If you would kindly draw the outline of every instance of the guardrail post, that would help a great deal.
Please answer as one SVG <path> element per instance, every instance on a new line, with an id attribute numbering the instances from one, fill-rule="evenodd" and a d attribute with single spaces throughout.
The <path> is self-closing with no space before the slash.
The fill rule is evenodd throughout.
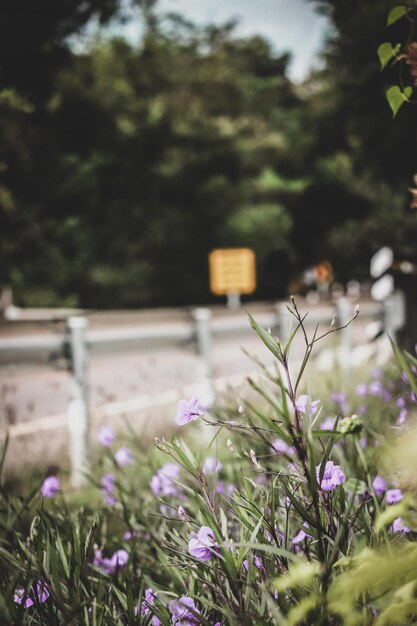
<path id="1" fill-rule="evenodd" d="M 89 454 L 88 441 L 89 422 L 87 392 L 87 361 L 86 338 L 87 318 L 79 316 L 67 318 L 67 328 L 70 356 L 70 369 L 71 373 L 70 386 L 70 397 L 68 407 L 68 427 L 70 439 L 71 481 L 74 487 L 80 487 L 85 481 L 84 472 L 88 465 Z"/>
<path id="2" fill-rule="evenodd" d="M 347 372 L 350 368 L 352 344 L 352 327 L 350 323 L 347 327 L 339 331 L 338 359 L 341 370 Z M 352 316 L 352 305 L 348 298 L 344 297 L 341 297 L 336 300 L 336 322 L 337 326 L 344 326 Z"/>
<path id="3" fill-rule="evenodd" d="M 199 399 L 201 403 L 209 408 L 214 403 L 214 394 L 212 382 L 212 347 L 211 328 L 212 312 L 209 308 L 201 307 L 193 310 L 192 315 L 195 323 L 197 346 L 197 352 L 200 357 L 199 372 L 198 378 L 201 383 L 201 390 L 199 394 Z"/>
<path id="4" fill-rule="evenodd" d="M 240 293 L 238 292 L 230 292 L 228 293 L 227 294 L 227 308 L 231 310 L 237 310 L 241 308 L 241 304 Z"/>
<path id="5" fill-rule="evenodd" d="M 287 307 L 287 303 L 277 303 L 275 306 L 279 336 L 280 342 L 286 342 L 290 336 L 291 330 L 291 326 L 295 326 L 292 321 L 295 321 Z"/>
<path id="6" fill-rule="evenodd" d="M 384 330 L 389 335 L 395 340 L 398 332 L 400 330 L 404 327 L 406 316 L 406 301 L 405 294 L 401 290 L 397 289 L 382 301 L 382 311 Z"/>

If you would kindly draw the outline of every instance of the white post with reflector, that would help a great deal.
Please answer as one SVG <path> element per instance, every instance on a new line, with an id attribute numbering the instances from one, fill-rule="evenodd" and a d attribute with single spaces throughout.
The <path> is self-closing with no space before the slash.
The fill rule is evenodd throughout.
<path id="1" fill-rule="evenodd" d="M 393 250 L 387 246 L 385 246 L 375 253 L 371 260 L 370 265 L 370 273 L 372 277 L 376 279 L 386 272 L 392 265 L 394 258 Z"/>
<path id="2" fill-rule="evenodd" d="M 340 369 L 346 373 L 350 368 L 350 364 L 352 345 L 352 327 L 350 323 L 349 325 L 339 331 L 338 357 Z M 348 298 L 342 296 L 336 300 L 336 306 L 337 326 L 343 326 L 348 323 L 349 320 L 352 316 L 352 305 Z"/>
<path id="3" fill-rule="evenodd" d="M 371 297 L 376 301 L 381 302 L 394 292 L 394 279 L 392 275 L 386 273 L 392 266 L 394 259 L 393 249 L 385 246 L 375 253 L 370 262 L 370 273 L 372 278 L 377 279 L 373 284 L 371 288 Z"/>
<path id="4" fill-rule="evenodd" d="M 197 347 L 197 351 L 200 358 L 198 366 L 198 381 L 200 386 L 199 399 L 202 405 L 210 408 L 214 401 L 214 394 L 212 380 L 212 348 L 211 329 L 212 311 L 208 308 L 204 307 L 200 307 L 193 310 L 192 315 L 195 323 Z"/>
<path id="5" fill-rule="evenodd" d="M 87 361 L 86 338 L 87 318 L 79 316 L 69 317 L 67 324 L 67 329 L 70 354 L 70 366 L 71 370 L 70 387 L 70 397 L 68 407 L 68 427 L 70 438 L 71 480 L 73 487 L 81 487 L 85 482 L 85 472 L 88 466 L 89 456 L 88 438 L 89 432 L 89 419 L 87 393 Z"/>

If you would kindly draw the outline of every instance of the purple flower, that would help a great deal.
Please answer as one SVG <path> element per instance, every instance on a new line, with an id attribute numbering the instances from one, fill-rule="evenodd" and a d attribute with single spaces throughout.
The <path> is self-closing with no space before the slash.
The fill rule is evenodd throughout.
<path id="1" fill-rule="evenodd" d="M 141 614 L 146 617 L 150 614 L 150 610 L 149 606 L 154 606 L 154 598 L 156 597 L 156 593 L 150 588 L 145 590 L 145 601 L 142 602 L 141 607 Z M 151 620 L 152 626 L 160 626 L 161 623 L 159 619 L 154 615 Z M 137 615 L 137 609 L 135 609 L 135 615 Z"/>
<path id="2" fill-rule="evenodd" d="M 390 401 L 391 397 L 391 393 L 385 388 L 381 381 L 377 380 L 374 380 L 369 386 L 369 390 L 370 394 L 379 397 L 385 402 L 386 402 Z"/>
<path id="3" fill-rule="evenodd" d="M 321 491 L 330 491 L 334 490 L 337 486 L 342 484 L 346 479 L 346 477 L 340 466 L 335 465 L 332 461 L 327 461 L 321 482 L 320 481 L 320 475 L 321 467 L 320 465 L 316 467 L 316 477 L 320 487 Z"/>
<path id="4" fill-rule="evenodd" d="M 100 444 L 104 447 L 110 447 L 114 441 L 115 440 L 115 436 L 112 429 L 108 426 L 104 426 L 100 428 L 98 435 L 98 440 Z"/>
<path id="5" fill-rule="evenodd" d="M 105 502 L 108 506 L 112 506 L 117 503 L 117 499 L 113 494 L 115 486 L 115 476 L 109 473 L 105 473 L 102 478 L 101 485 L 103 492 Z"/>
<path id="6" fill-rule="evenodd" d="M 25 590 L 21 588 L 16 589 L 13 598 L 14 602 L 18 604 L 23 604 L 25 608 L 28 608 L 35 604 L 40 603 L 44 603 L 48 598 L 50 594 L 44 581 L 38 580 L 35 585 L 32 586 L 27 595 L 25 594 Z"/>
<path id="7" fill-rule="evenodd" d="M 324 419 L 323 420 L 320 425 L 320 429 L 323 430 L 332 430 L 334 429 L 334 425 L 336 421 L 336 418 L 334 417 L 329 416 Z"/>
<path id="8" fill-rule="evenodd" d="M 312 536 L 301 529 L 293 538 L 292 540 L 292 544 L 295 545 L 299 544 L 307 538 L 312 538 Z"/>
<path id="9" fill-rule="evenodd" d="M 302 542 L 305 538 L 313 539 L 313 536 L 307 532 L 302 529 L 294 536 L 292 540 L 292 544 L 297 545 L 297 544 Z M 303 527 L 308 529 L 308 525 L 307 522 L 303 522 Z"/>
<path id="10" fill-rule="evenodd" d="M 331 395 L 331 400 L 338 405 L 342 413 L 347 413 L 348 409 L 347 394 L 343 392 L 333 392 Z"/>
<path id="11" fill-rule="evenodd" d="M 359 384 L 356 388 L 356 392 L 359 397 L 363 397 L 367 395 L 368 391 L 368 386 L 365 384 Z"/>
<path id="12" fill-rule="evenodd" d="M 129 541 L 135 538 L 136 534 L 135 531 L 125 531 L 123 535 L 123 538 L 125 541 Z"/>
<path id="13" fill-rule="evenodd" d="M 215 489 L 216 493 L 221 495 L 225 495 L 226 498 L 231 499 L 236 489 L 234 485 L 230 483 L 225 488 L 224 481 L 220 480 L 219 480 L 216 485 Z"/>
<path id="14" fill-rule="evenodd" d="M 393 532 L 397 533 L 401 533 L 405 534 L 410 532 L 410 528 L 406 526 L 403 522 L 401 517 L 397 517 L 394 521 L 391 528 Z"/>
<path id="15" fill-rule="evenodd" d="M 150 482 L 150 486 L 152 491 L 155 496 L 160 497 L 177 496 L 179 491 L 178 486 L 173 482 L 179 478 L 180 467 L 177 464 L 167 463 L 153 475 Z"/>
<path id="16" fill-rule="evenodd" d="M 385 480 L 380 476 L 376 476 L 374 479 L 372 484 L 376 495 L 379 497 L 383 495 L 385 492 L 387 488 L 387 484 Z"/>
<path id="17" fill-rule="evenodd" d="M 127 466 L 133 463 L 133 455 L 132 451 L 128 448 L 126 447 L 122 447 L 116 451 L 115 456 L 116 463 L 120 466 Z"/>
<path id="18" fill-rule="evenodd" d="M 387 504 L 394 504 L 400 502 L 403 498 L 404 496 L 400 489 L 396 488 L 398 489 L 391 489 L 386 492 L 386 496 L 385 497 Z"/>
<path id="19" fill-rule="evenodd" d="M 111 558 L 102 557 L 102 551 L 97 549 L 96 549 L 94 558 L 93 565 L 98 568 L 104 573 L 108 574 L 112 574 L 124 568 L 128 561 L 129 555 L 127 551 L 123 549 L 118 550 L 113 554 Z"/>
<path id="20" fill-rule="evenodd" d="M 114 491 L 115 483 L 115 476 L 109 473 L 105 473 L 102 478 L 101 484 L 103 491 L 107 493 L 111 493 Z"/>
<path id="21" fill-rule="evenodd" d="M 406 406 L 406 402 L 404 397 L 402 396 L 401 396 L 397 398 L 396 402 L 396 406 L 400 408 L 405 408 Z"/>
<path id="22" fill-rule="evenodd" d="M 172 617 L 173 626 L 194 626 L 199 624 L 199 617 L 198 619 L 199 612 L 194 603 L 193 599 L 183 595 L 180 599 L 171 601 L 169 605 L 169 609 Z"/>
<path id="23" fill-rule="evenodd" d="M 199 417 L 203 416 L 205 412 L 202 406 L 199 401 L 196 397 L 192 397 L 189 402 L 183 399 L 178 402 L 177 407 L 177 411 L 175 421 L 178 425 L 184 425 L 190 422 L 195 420 Z"/>
<path id="24" fill-rule="evenodd" d="M 285 496 L 284 501 L 285 503 L 285 507 L 288 509 L 293 508 L 292 502 L 288 496 Z"/>
<path id="25" fill-rule="evenodd" d="M 378 379 L 382 378 L 383 375 L 383 371 L 379 368 L 374 368 L 371 373 L 371 377 L 374 379 Z"/>
<path id="26" fill-rule="evenodd" d="M 129 559 L 129 555 L 127 551 L 123 549 L 120 549 L 115 552 L 111 558 L 111 561 L 113 565 L 115 570 L 124 568 L 127 563 Z"/>
<path id="27" fill-rule="evenodd" d="M 296 451 L 294 447 L 288 445 L 284 440 L 277 438 L 271 444 L 272 449 L 278 454 L 285 454 L 289 456 L 293 456 L 294 455 Z"/>
<path id="28" fill-rule="evenodd" d="M 41 495 L 44 497 L 51 498 L 58 492 L 59 492 L 61 487 L 59 479 L 55 476 L 48 476 L 43 482 L 41 489 Z"/>
<path id="29" fill-rule="evenodd" d="M 408 413 L 407 409 L 403 408 L 400 411 L 400 412 L 396 421 L 396 426 L 401 427 L 403 426 L 405 422 L 408 415 Z"/>
<path id="30" fill-rule="evenodd" d="M 213 474 L 221 470 L 222 468 L 222 464 L 214 457 L 208 456 L 205 460 L 203 465 L 202 470 L 204 474 Z"/>
<path id="31" fill-rule="evenodd" d="M 262 560 L 259 556 L 255 555 L 254 560 L 255 567 L 261 572 L 265 570 Z"/>
<path id="32" fill-rule="evenodd" d="M 255 555 L 253 558 L 253 562 L 256 568 L 261 572 L 265 570 L 262 560 L 259 556 Z M 246 572 L 249 570 L 249 563 L 248 559 L 245 559 L 242 564 L 242 565 Z"/>
<path id="33" fill-rule="evenodd" d="M 189 541 L 188 548 L 189 553 L 196 558 L 202 561 L 207 561 L 211 559 L 216 552 L 218 552 L 218 545 L 213 530 L 207 526 L 202 526 L 198 532 L 199 533 L 193 533 Z"/>
<path id="34" fill-rule="evenodd" d="M 295 403 L 297 410 L 301 413 L 305 414 L 307 409 L 307 405 L 309 404 L 309 399 L 307 395 L 303 394 L 297 399 Z M 317 411 L 318 406 L 321 400 L 314 400 L 316 401 L 311 401 L 310 405 L 310 417 L 314 416 Z"/>

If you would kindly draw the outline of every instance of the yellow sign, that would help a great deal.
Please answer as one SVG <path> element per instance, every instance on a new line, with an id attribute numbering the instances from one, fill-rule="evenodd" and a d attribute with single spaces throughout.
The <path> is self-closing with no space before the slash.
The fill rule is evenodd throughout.
<path id="1" fill-rule="evenodd" d="M 212 251 L 209 255 L 210 289 L 216 295 L 225 295 L 234 293 L 241 294 L 248 294 L 253 292 L 256 287 L 255 262 L 255 255 L 252 249 L 246 248 L 232 248 L 228 249 L 217 249 Z"/>

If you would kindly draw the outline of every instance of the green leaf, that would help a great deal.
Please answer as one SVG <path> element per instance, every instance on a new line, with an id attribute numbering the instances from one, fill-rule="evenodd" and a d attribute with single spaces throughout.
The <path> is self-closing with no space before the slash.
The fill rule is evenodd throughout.
<path id="1" fill-rule="evenodd" d="M 6 457 L 9 441 L 9 436 L 7 433 L 3 443 L 2 444 L 2 448 L 0 462 L 0 476 L 4 475 L 3 474 L 3 468 Z"/>
<path id="2" fill-rule="evenodd" d="M 299 514 L 303 520 L 307 522 L 308 524 L 316 529 L 317 523 L 306 508 L 302 506 L 301 501 L 295 497 L 294 493 L 290 487 L 283 481 L 283 487 L 287 496 L 294 508 Z"/>
<path id="3" fill-rule="evenodd" d="M 390 337 L 391 345 L 395 355 L 401 367 L 405 372 L 411 387 L 414 393 L 417 394 L 417 382 L 416 377 L 413 372 L 409 363 L 406 355 Z"/>
<path id="4" fill-rule="evenodd" d="M 397 5 L 389 12 L 387 20 L 387 25 L 389 26 L 396 22 L 397 21 L 405 15 L 411 10 L 410 7 L 408 7 L 404 5 Z"/>
<path id="5" fill-rule="evenodd" d="M 375 524 L 375 530 L 378 534 L 384 528 L 392 523 L 398 517 L 404 517 L 407 513 L 409 509 L 408 502 L 407 498 L 404 498 L 401 502 L 390 506 L 379 514 L 376 519 Z"/>
<path id="6" fill-rule="evenodd" d="M 367 490 L 367 486 L 365 482 L 355 478 L 350 478 L 343 484 L 343 488 L 348 492 L 352 494 L 357 495 L 364 494 Z"/>
<path id="7" fill-rule="evenodd" d="M 395 117 L 403 103 L 409 100 L 412 93 L 412 87 L 406 87 L 403 92 L 398 85 L 393 85 L 387 90 L 386 95 L 387 100 L 390 107 L 393 112 L 393 117 Z"/>
<path id="8" fill-rule="evenodd" d="M 295 337 L 298 333 L 304 321 L 307 316 L 307 312 L 302 318 L 301 320 L 296 326 L 294 330 L 290 336 L 284 349 L 284 355 L 287 356 L 292 343 Z"/>
<path id="9" fill-rule="evenodd" d="M 315 610 L 319 602 L 319 598 L 317 594 L 312 594 L 307 597 L 300 600 L 289 612 L 287 617 L 286 626 L 296 626 L 303 623 L 310 623 L 306 621 L 308 614 Z"/>
<path id="10" fill-rule="evenodd" d="M 273 545 L 260 543 L 241 542 L 239 543 L 233 543 L 233 548 L 240 548 L 240 547 L 253 551 L 261 552 L 267 554 L 283 557 L 290 561 L 294 562 L 299 560 L 299 557 L 293 553 L 289 551 L 282 548 L 277 547 Z"/>
<path id="11" fill-rule="evenodd" d="M 385 42 L 378 47 L 377 52 L 380 62 L 382 70 L 394 56 L 400 51 L 401 45 L 397 44 L 394 48 L 390 42 Z"/>
<path id="12" fill-rule="evenodd" d="M 275 339 L 257 323 L 253 317 L 248 313 L 249 318 L 251 326 L 255 331 L 266 346 L 272 353 L 281 363 L 282 360 L 282 351 L 279 342 Z"/>
<path id="13" fill-rule="evenodd" d="M 117 587 L 113 586 L 112 589 L 113 593 L 114 592 L 118 599 L 124 610 L 125 612 L 127 609 L 127 596 L 118 589 Z"/>
<path id="14" fill-rule="evenodd" d="M 272 585 L 275 590 L 279 591 L 286 591 L 290 588 L 303 587 L 309 588 L 321 572 L 321 564 L 317 562 L 310 562 L 304 557 L 299 557 L 291 566 L 286 574 L 274 580 Z"/>

